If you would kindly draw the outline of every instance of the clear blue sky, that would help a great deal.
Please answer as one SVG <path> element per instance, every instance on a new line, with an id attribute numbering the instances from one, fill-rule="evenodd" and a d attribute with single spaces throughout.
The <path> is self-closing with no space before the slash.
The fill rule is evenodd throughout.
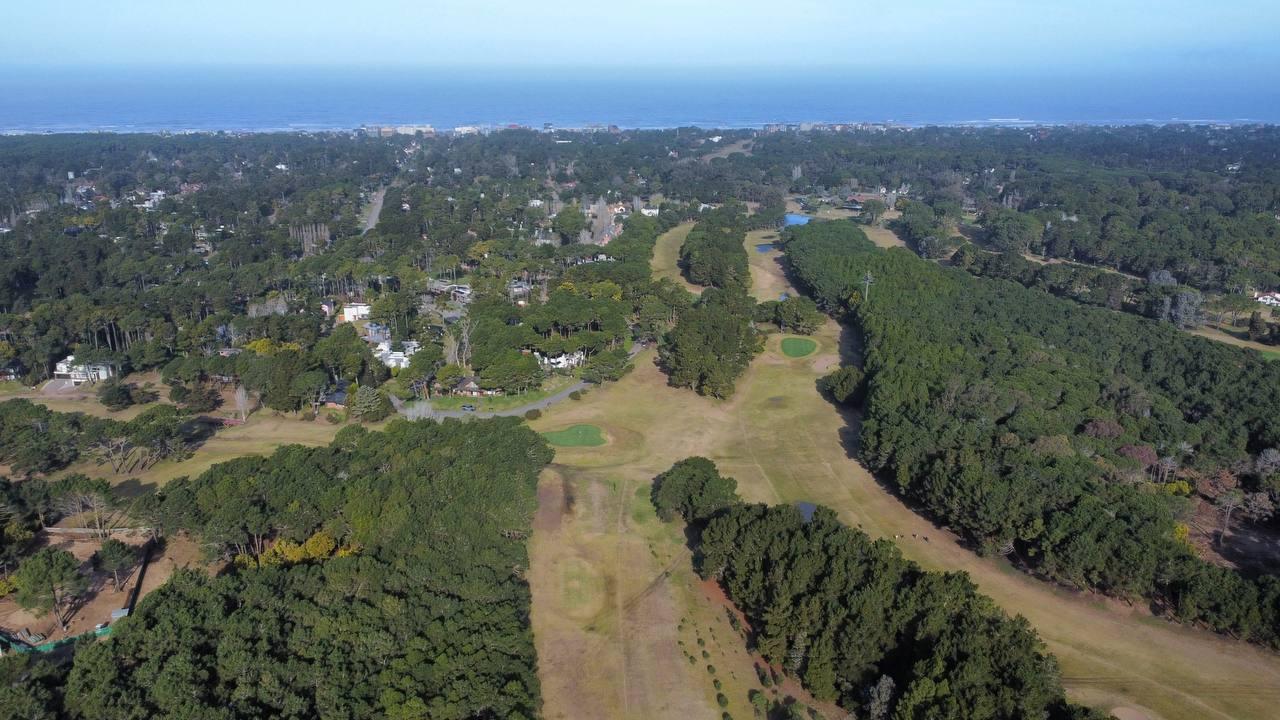
<path id="1" fill-rule="evenodd" d="M 5 66 L 159 64 L 486 66 L 771 66 L 791 69 L 834 65 L 873 69 L 1096 73 L 1220 72 L 1248 76 L 1280 72 L 1280 0 L 881 0 L 471 0 L 93 0 L 12 1 L 1 15 L 0 74 Z"/>

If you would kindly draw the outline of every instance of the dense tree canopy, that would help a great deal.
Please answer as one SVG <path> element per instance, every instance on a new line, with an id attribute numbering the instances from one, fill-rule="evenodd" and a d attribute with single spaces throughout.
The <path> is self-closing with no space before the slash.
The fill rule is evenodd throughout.
<path id="1" fill-rule="evenodd" d="M 849 223 L 818 223 L 793 230 L 786 252 L 796 276 L 826 308 L 849 308 L 865 339 L 866 398 L 861 443 L 862 460 L 893 478 L 901 491 L 986 548 L 1006 552 L 1054 580 L 1119 595 L 1160 597 L 1179 616 L 1268 643 L 1280 643 L 1280 581 L 1268 575 L 1253 581 L 1197 560 L 1178 536 L 1176 523 L 1186 504 L 1187 483 L 1171 483 L 1176 468 L 1203 473 L 1239 464 L 1280 443 L 1280 367 L 1257 356 L 1135 317 L 1081 306 L 1008 282 L 980 279 L 924 261 L 906 252 L 877 250 Z M 874 278 L 869 298 L 862 296 L 866 276 Z"/>
<path id="2" fill-rule="evenodd" d="M 142 602 L 133 616 L 119 623 L 110 639 L 78 651 L 68 680 L 66 703 L 73 717 L 98 719 L 164 715 L 211 718 L 411 718 L 535 717 L 540 704 L 529 618 L 529 590 L 522 577 L 537 474 L 552 454 L 539 437 L 513 419 L 465 423 L 394 422 L 382 434 L 346 427 L 328 448 L 283 447 L 270 458 L 245 458 L 218 465 L 194 480 L 178 479 L 153 501 L 147 511 L 165 532 L 191 532 L 224 557 L 240 556 L 235 570 L 213 577 L 186 570 Z"/>
<path id="3" fill-rule="evenodd" d="M 705 291 L 693 307 L 681 313 L 675 325 L 665 336 L 659 352 L 660 361 L 667 371 L 671 386 L 692 388 L 701 394 L 724 398 L 732 394 L 737 378 L 746 370 L 754 356 L 763 349 L 763 339 L 753 327 L 754 302 L 742 289 L 722 290 L 712 288 Z"/>
<path id="4" fill-rule="evenodd" d="M 963 575 L 926 572 L 904 558 L 888 540 L 876 541 L 839 523 L 833 510 L 818 506 L 808 517 L 798 508 L 743 504 L 736 499 L 733 480 L 722 477 L 706 458 L 688 458 L 658 477 L 654 491 L 655 504 L 663 518 L 678 510 L 700 530 L 695 559 L 702 576 L 716 579 L 748 620 L 756 647 L 767 660 L 796 675 L 817 698 L 835 701 L 854 712 L 879 704 L 880 717 L 909 718 L 952 718 L 956 720 L 1094 717 L 1090 712 L 1065 702 L 1056 661 L 1045 654 L 1039 639 L 1024 618 L 1009 619 Z M 876 688 L 897 688 L 877 697 Z"/>

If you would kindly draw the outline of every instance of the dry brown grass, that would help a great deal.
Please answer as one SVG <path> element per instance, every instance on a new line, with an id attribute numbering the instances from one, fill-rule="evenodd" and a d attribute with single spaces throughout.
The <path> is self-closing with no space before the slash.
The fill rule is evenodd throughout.
<path id="1" fill-rule="evenodd" d="M 878 225 L 869 225 L 862 228 L 870 240 L 878 246 L 884 248 L 901 247 L 906 248 L 905 242 L 891 230 L 885 227 Z"/>
<path id="2" fill-rule="evenodd" d="M 26 628 L 52 642 L 92 631 L 98 623 L 109 623 L 112 612 L 125 606 L 139 579 L 137 566 L 122 578 L 121 588 L 116 589 L 111 574 L 93 569 L 91 559 L 103 542 L 97 539 L 45 535 L 40 539 L 41 547 L 49 546 L 70 552 L 82 563 L 82 569 L 89 579 L 89 586 L 82 600 L 76 605 L 68 622 L 68 630 L 64 633 L 52 613 L 39 616 L 18 606 L 13 596 L 0 599 L 0 626 L 12 633 Z M 155 553 L 142 578 L 142 587 L 139 597 L 144 597 L 169 579 L 179 567 L 209 568 L 195 543 L 184 536 L 168 538 L 162 551 Z M 139 548 L 146 541 L 141 533 L 115 533 L 112 537 Z"/>
<path id="3" fill-rule="evenodd" d="M 708 456 L 737 480 L 744 499 L 771 503 L 816 502 L 834 508 L 844 521 L 877 537 L 893 537 L 906 555 L 930 569 L 964 571 L 1007 612 L 1027 616 L 1060 662 L 1068 692 L 1074 700 L 1107 709 L 1125 708 L 1165 720 L 1272 718 L 1280 695 L 1280 656 L 1243 643 L 1153 617 L 1145 608 L 1057 588 L 1017 570 L 1001 559 L 982 558 L 960 545 L 955 537 L 915 514 L 850 457 L 851 420 L 820 397 L 813 385 L 841 343 L 841 328 L 829 321 L 817 336 L 819 351 L 809 358 L 789 359 L 781 354 L 776 335 L 740 382 L 735 397 L 721 403 L 667 387 L 649 352 L 637 359 L 637 370 L 619 382 L 589 394 L 582 402 L 561 404 L 533 425 L 541 430 L 584 421 L 602 426 L 616 442 L 605 449 L 559 449 L 557 460 L 579 489 L 574 512 L 555 535 L 536 532 L 533 541 L 534 623 L 549 717 L 715 717 L 704 711 L 712 695 L 701 664 L 690 666 L 680 653 L 681 633 L 667 623 L 675 606 L 679 615 L 714 623 L 695 587 L 679 537 L 655 522 L 635 523 L 630 514 L 639 506 L 634 494 L 678 459 L 697 454 Z M 553 582 L 566 555 L 579 557 L 604 579 L 597 585 L 624 601 L 607 616 L 586 624 L 564 611 Z M 715 662 L 722 680 L 734 673 L 730 712 L 736 717 L 752 717 L 745 698 L 751 663 L 724 650 Z M 646 597 L 661 596 L 663 606 L 641 614 L 625 609 L 626 599 L 645 589 L 668 566 L 673 572 Z M 596 482 L 613 488 L 604 503 L 584 503 L 585 489 Z M 772 294 L 785 279 L 761 277 L 761 294 Z M 770 266 L 754 260 L 753 274 Z"/>
<path id="4" fill-rule="evenodd" d="M 1238 329 L 1218 324 L 1208 323 L 1188 331 L 1196 335 L 1238 347 L 1255 349 L 1269 358 L 1275 358 L 1280 355 L 1280 347 L 1268 345 L 1262 343 L 1249 340 L 1246 334 Z"/>
<path id="5" fill-rule="evenodd" d="M 725 143 L 718 149 L 713 152 L 700 156 L 699 160 L 704 163 L 710 163 L 713 159 L 726 158 L 736 153 L 740 153 L 749 156 L 752 154 L 753 141 L 749 139 L 744 139 L 729 143 Z"/>
<path id="6" fill-rule="evenodd" d="M 676 226 L 657 238 L 651 263 L 652 274 L 655 279 L 668 278 L 695 295 L 701 294 L 703 288 L 688 281 L 684 276 L 678 264 L 681 246 L 694 226 L 694 222 L 687 222 Z"/>

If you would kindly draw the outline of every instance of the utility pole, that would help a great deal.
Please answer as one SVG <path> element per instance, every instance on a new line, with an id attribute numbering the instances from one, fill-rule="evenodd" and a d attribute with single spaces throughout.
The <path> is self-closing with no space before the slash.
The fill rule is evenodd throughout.
<path id="1" fill-rule="evenodd" d="M 863 296 L 864 302 L 869 300 L 869 287 L 876 281 L 870 271 L 866 271 L 862 279 L 862 282 L 864 286 L 864 292 Z"/>

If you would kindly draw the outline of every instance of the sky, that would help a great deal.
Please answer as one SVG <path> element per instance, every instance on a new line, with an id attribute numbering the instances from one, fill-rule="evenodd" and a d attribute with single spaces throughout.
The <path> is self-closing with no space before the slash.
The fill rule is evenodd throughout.
<path id="1" fill-rule="evenodd" d="M 843 66 L 877 72 L 988 72 L 1008 75 L 1158 75 L 1230 73 L 1263 79 L 1280 73 L 1280 1 L 1274 0 L 881 0 L 608 0 L 114 0 L 58 0 L 47 2 L 16 0 L 6 3 L 0 35 L 0 74 L 7 68 L 138 65 L 169 67 L 181 65 L 470 67 L 475 68 L 768 68 L 789 71 Z"/>

